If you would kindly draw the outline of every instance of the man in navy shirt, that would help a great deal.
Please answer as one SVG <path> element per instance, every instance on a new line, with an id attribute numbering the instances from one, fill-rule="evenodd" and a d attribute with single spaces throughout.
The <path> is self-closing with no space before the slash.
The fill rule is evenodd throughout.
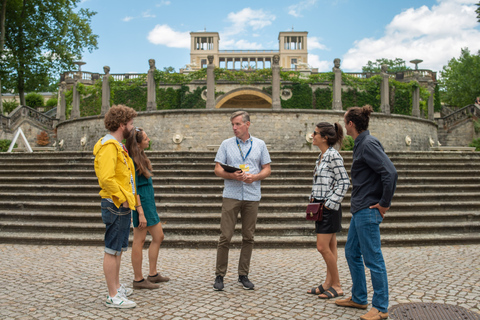
<path id="1" fill-rule="evenodd" d="M 253 247 L 258 208 L 261 197 L 260 181 L 268 177 L 271 172 L 270 164 L 271 160 L 264 141 L 249 135 L 250 117 L 246 111 L 237 111 L 232 114 L 230 119 L 235 137 L 224 140 L 218 150 L 215 159 L 215 174 L 224 179 L 221 223 L 220 227 L 221 233 L 217 248 L 216 277 L 213 290 L 221 291 L 224 287 L 223 280 L 227 270 L 229 247 L 239 212 L 241 213 L 242 229 L 242 244 L 239 261 L 238 270 L 239 277 L 238 281 L 244 289 L 253 290 L 254 286 L 248 277 L 250 263 Z M 226 172 L 220 163 L 236 167 L 242 169 L 234 172 Z"/>
<path id="2" fill-rule="evenodd" d="M 353 160 L 351 170 L 352 188 L 351 201 L 351 210 L 352 216 L 345 249 L 345 253 L 352 279 L 352 297 L 345 299 L 337 300 L 336 304 L 340 306 L 367 309 L 368 305 L 366 279 L 365 275 L 364 264 L 370 269 L 372 284 L 374 291 L 371 310 L 359 318 L 365 320 L 388 319 L 388 307 L 389 301 L 387 272 L 381 249 L 380 230 L 379 226 L 390 207 L 398 176 L 395 167 L 386 154 L 380 142 L 375 137 L 371 136 L 368 130 L 369 118 L 373 111 L 371 106 L 367 105 L 361 108 L 357 107 L 350 108 L 345 114 L 344 119 L 347 133 L 355 140 L 353 152 Z"/>

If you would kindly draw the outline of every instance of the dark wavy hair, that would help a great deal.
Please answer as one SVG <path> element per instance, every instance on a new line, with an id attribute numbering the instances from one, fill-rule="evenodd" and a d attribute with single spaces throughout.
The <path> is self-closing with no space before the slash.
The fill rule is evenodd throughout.
<path id="1" fill-rule="evenodd" d="M 113 105 L 106 114 L 104 121 L 105 127 L 108 131 L 113 132 L 117 131 L 121 124 L 125 124 L 137 116 L 137 112 L 133 109 L 124 105 Z"/>
<path id="2" fill-rule="evenodd" d="M 327 144 L 330 146 L 334 146 L 338 144 L 341 149 L 341 147 L 343 143 L 343 140 L 344 136 L 342 126 L 338 123 L 331 124 L 327 122 L 321 122 L 317 124 L 316 125 L 316 126 L 319 130 L 319 132 L 321 136 L 327 138 Z"/>
<path id="3" fill-rule="evenodd" d="M 366 105 L 362 107 L 353 107 L 348 109 L 346 114 L 345 115 L 345 119 L 347 123 L 351 121 L 353 122 L 358 133 L 360 133 L 368 129 L 369 121 L 370 114 L 374 111 L 371 105 Z"/>
<path id="4" fill-rule="evenodd" d="M 128 151 L 129 155 L 135 163 L 136 169 L 139 175 L 144 175 L 147 179 L 153 176 L 151 162 L 146 155 L 144 151 L 139 148 L 138 144 L 142 142 L 145 137 L 144 130 L 141 128 L 134 128 L 130 133 L 129 137 L 126 140 L 126 147 Z"/>

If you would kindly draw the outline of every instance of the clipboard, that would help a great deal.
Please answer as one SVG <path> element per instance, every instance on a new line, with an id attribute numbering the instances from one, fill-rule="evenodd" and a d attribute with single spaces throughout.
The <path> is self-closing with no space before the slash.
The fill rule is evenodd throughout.
<path id="1" fill-rule="evenodd" d="M 232 166 L 219 162 L 219 163 L 223 169 L 227 172 L 231 172 L 242 171 L 241 169 L 236 167 Z"/>

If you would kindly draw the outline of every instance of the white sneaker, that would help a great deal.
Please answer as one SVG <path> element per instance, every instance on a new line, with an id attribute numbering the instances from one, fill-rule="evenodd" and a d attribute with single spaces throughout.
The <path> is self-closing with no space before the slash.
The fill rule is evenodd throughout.
<path id="1" fill-rule="evenodd" d="M 116 291 L 121 294 L 125 297 L 127 297 L 133 294 L 133 289 L 128 288 L 123 284 L 121 284 L 120 288 Z"/>
<path id="2" fill-rule="evenodd" d="M 129 300 L 121 294 L 117 293 L 118 294 L 114 297 L 107 296 L 107 299 L 105 303 L 107 307 L 120 308 L 132 308 L 136 307 L 136 303 L 130 300 Z"/>

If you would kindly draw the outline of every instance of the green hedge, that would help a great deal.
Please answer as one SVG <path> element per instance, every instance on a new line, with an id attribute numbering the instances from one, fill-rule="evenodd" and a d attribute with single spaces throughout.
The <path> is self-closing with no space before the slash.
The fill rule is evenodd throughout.
<path id="1" fill-rule="evenodd" d="M 3 139 L 1 140 L 0 141 L 0 152 L 7 152 L 10 145 L 12 141 L 7 139 Z M 14 148 L 18 147 L 17 146 L 17 145 L 15 142 Z"/>

